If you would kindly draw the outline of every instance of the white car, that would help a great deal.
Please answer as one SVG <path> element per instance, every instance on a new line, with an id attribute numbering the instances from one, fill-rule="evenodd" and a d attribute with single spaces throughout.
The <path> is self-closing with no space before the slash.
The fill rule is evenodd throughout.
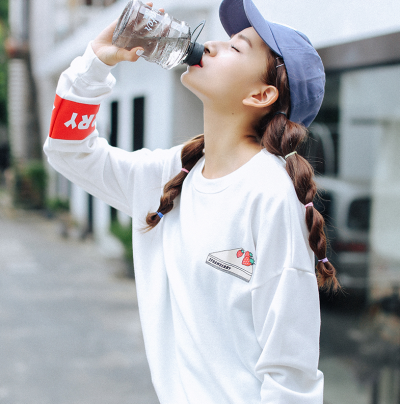
<path id="1" fill-rule="evenodd" d="M 326 222 L 326 233 L 329 240 L 327 256 L 337 270 L 338 280 L 345 289 L 357 290 L 363 294 L 367 292 L 367 286 L 369 251 L 368 247 L 371 203 L 371 191 L 369 183 L 351 182 L 328 176 L 316 176 L 315 178 L 318 188 L 318 196 L 314 200 L 314 205 L 323 216 Z"/>

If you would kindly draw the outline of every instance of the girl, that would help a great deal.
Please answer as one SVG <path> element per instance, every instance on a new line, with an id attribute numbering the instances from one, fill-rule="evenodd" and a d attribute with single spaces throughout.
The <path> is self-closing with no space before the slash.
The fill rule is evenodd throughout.
<path id="1" fill-rule="evenodd" d="M 162 404 L 323 404 L 323 374 L 318 370 L 320 319 L 318 286 L 338 288 L 334 269 L 327 259 L 322 217 L 313 207 L 312 201 L 316 193 L 312 168 L 295 150 L 306 135 L 306 129 L 318 112 L 323 98 L 325 78 L 320 58 L 306 37 L 293 29 L 266 21 L 250 0 L 224 0 L 220 7 L 220 19 L 231 40 L 224 42 L 206 42 L 201 65 L 189 67 L 181 82 L 201 99 L 204 106 L 204 133 L 183 144 L 167 150 L 142 149 L 131 153 L 109 146 L 104 138 L 99 138 L 94 122 L 101 100 L 110 93 L 115 81 L 110 73 L 112 66 L 123 60 L 136 61 L 141 49 L 123 50 L 110 45 L 115 22 L 89 44 L 84 55 L 74 60 L 59 80 L 49 136 L 44 147 L 50 164 L 65 176 L 91 193 L 132 217 L 134 261 L 139 308 L 145 344 L 155 390 Z M 314 252 L 318 260 L 316 278 L 314 267 Z"/>

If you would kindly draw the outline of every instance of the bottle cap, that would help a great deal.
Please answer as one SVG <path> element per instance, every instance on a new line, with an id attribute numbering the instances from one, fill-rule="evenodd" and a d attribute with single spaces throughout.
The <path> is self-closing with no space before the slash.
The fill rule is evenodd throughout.
<path id="1" fill-rule="evenodd" d="M 206 20 L 202 20 L 199 25 L 195 28 L 192 35 L 200 28 L 200 29 L 196 36 L 190 45 L 187 56 L 186 57 L 182 62 L 183 63 L 190 65 L 188 66 L 198 65 L 200 64 L 204 51 L 204 46 L 196 42 L 203 29 L 206 22 Z"/>
<path id="2" fill-rule="evenodd" d="M 192 43 L 190 46 L 189 51 L 187 57 L 181 62 L 190 65 L 191 66 L 200 64 L 204 51 L 204 46 L 198 43 Z"/>

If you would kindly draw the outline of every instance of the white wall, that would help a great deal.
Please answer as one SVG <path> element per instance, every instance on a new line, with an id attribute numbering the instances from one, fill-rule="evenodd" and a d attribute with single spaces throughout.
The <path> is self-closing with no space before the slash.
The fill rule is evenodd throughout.
<path id="1" fill-rule="evenodd" d="M 350 180 L 371 180 L 377 164 L 377 152 L 382 141 L 381 137 L 384 130 L 382 122 L 400 118 L 400 104 L 397 97 L 400 92 L 400 66 L 389 66 L 355 71 L 343 74 L 341 78 L 340 91 L 340 141 L 339 164 L 341 177 Z"/>
<path id="2" fill-rule="evenodd" d="M 315 47 L 323 47 L 394 32 L 400 31 L 400 2 L 396 0 L 305 0 L 281 0 L 277 1 L 265 0 L 253 0 L 266 18 L 278 22 L 286 24 L 304 32 L 308 36 Z"/>
<path id="3" fill-rule="evenodd" d="M 394 287 L 400 287 L 400 250 L 399 246 L 400 234 L 400 160 L 398 154 L 400 147 L 400 114 L 390 120 L 382 121 L 383 135 L 378 151 L 379 161 L 376 168 L 372 183 L 373 201 L 371 217 L 370 243 L 371 247 L 370 282 L 372 289 L 372 295 L 375 299 L 391 294 Z"/>
<path id="4" fill-rule="evenodd" d="M 180 84 L 178 69 L 167 71 L 156 65 L 140 60 L 136 64 L 122 63 L 113 70 L 117 83 L 112 95 L 103 105 L 98 116 L 99 130 L 104 137 L 109 135 L 109 103 L 113 100 L 118 100 L 120 113 L 119 130 L 119 146 L 132 151 L 132 99 L 138 96 L 146 96 L 145 139 L 144 146 L 152 150 L 156 148 L 168 148 L 184 140 L 185 135 L 194 136 L 201 131 L 201 116 L 200 105 L 188 95 Z M 292 26 L 304 32 L 317 47 L 335 44 L 396 31 L 400 31 L 400 2 L 396 0 L 383 0 L 378 3 L 371 0 L 306 0 L 282 0 L 278 1 L 254 0 L 266 18 Z M 47 136 L 55 90 L 55 80 L 74 58 L 82 54 L 88 44 L 102 29 L 119 16 L 128 0 L 122 0 L 102 11 L 94 11 L 92 18 L 63 41 L 55 42 L 54 0 L 34 0 L 34 22 L 35 58 L 34 70 L 39 83 L 39 90 L 43 136 Z M 349 177 L 365 178 L 371 175 L 371 166 L 365 162 L 374 158 L 370 152 L 371 143 L 376 142 L 376 134 L 382 129 L 354 127 L 353 122 L 354 117 L 371 116 L 365 112 L 371 110 L 375 100 L 371 98 L 371 89 L 365 85 L 365 76 L 349 73 L 343 79 L 341 95 L 343 141 L 341 145 L 342 161 L 350 164 L 342 174 Z M 220 1 L 212 0 L 155 0 L 154 8 L 164 7 L 174 17 L 187 21 L 192 28 L 203 18 L 207 19 L 206 25 L 199 42 L 215 39 L 226 40 L 227 36 L 220 23 L 218 12 Z M 86 213 L 86 201 L 81 191 L 73 187 L 72 209 L 78 219 L 84 220 Z M 96 230 L 102 235 L 109 224 L 108 208 L 95 202 Z M 355 144 L 364 158 L 360 164 L 355 162 L 353 154 Z M 193 110 L 193 126 L 188 120 L 186 126 L 182 125 L 182 116 L 191 116 Z M 173 131 L 177 124 L 183 129 L 180 133 Z M 397 84 L 387 90 L 393 92 L 399 88 Z M 376 110 L 372 110 L 373 117 L 380 117 Z"/>
<path id="5" fill-rule="evenodd" d="M 333 1 L 323 0 L 285 0 L 275 1 L 253 0 L 267 19 L 284 23 L 300 30 L 307 34 L 316 48 L 384 34 L 392 32 L 400 31 L 400 2 L 396 0 L 382 0 L 378 3 L 372 0 L 337 0 Z M 105 26 L 118 17 L 126 4 L 126 0 L 121 0 L 100 13 L 94 13 L 94 18 L 76 31 L 71 37 L 56 46 L 48 55 L 47 59 L 38 61 L 36 68 L 38 74 L 46 74 L 50 72 L 63 70 L 72 58 L 82 53 L 87 43 L 97 35 Z M 171 14 L 178 18 L 186 19 L 192 26 L 197 19 L 192 17 L 193 10 L 209 10 L 206 28 L 201 37 L 203 41 L 213 39 L 223 39 L 227 37 L 220 24 L 218 15 L 219 1 L 211 0 L 198 0 L 194 2 L 183 0 L 161 0 L 155 2 L 154 7 L 163 7 Z M 49 1 L 36 0 L 41 9 L 39 24 L 36 29 L 40 31 L 45 30 L 45 26 L 51 24 L 53 17 Z M 44 42 L 49 40 L 43 37 Z"/>
<path id="6" fill-rule="evenodd" d="M 252 0 L 268 20 L 286 24 L 304 32 L 310 39 L 316 47 L 321 47 L 384 34 L 400 30 L 400 2 L 396 0 L 380 0 L 379 2 L 372 0 L 283 0 L 276 1 L 267 0 Z M 157 0 L 153 2 L 156 8 L 163 7 L 174 16 L 173 11 L 185 8 L 209 8 L 215 10 L 207 24 L 215 26 L 219 25 L 218 10 L 220 1 L 212 0 L 199 0 L 195 1 L 181 0 Z M 217 28 L 215 32 L 215 39 L 224 39 L 225 35 L 223 29 Z M 179 13 L 175 12 L 176 17 Z"/>
<path id="7" fill-rule="evenodd" d="M 136 63 L 123 62 L 119 67 L 117 82 L 111 97 L 120 100 L 121 105 L 121 117 L 125 122 L 120 121 L 120 136 L 128 136 L 130 140 L 132 137 L 132 101 L 134 97 L 145 96 L 145 133 L 144 146 L 151 149 L 160 148 L 166 148 L 170 147 L 171 116 L 170 111 L 170 104 L 171 80 L 173 75 L 173 71 L 167 71 L 155 64 L 149 63 L 143 59 L 139 59 Z M 122 116 L 124 110 L 127 115 Z"/>
<path id="8" fill-rule="evenodd" d="M 176 145 L 181 144 L 193 137 L 203 133 L 203 106 L 201 101 L 191 92 L 181 84 L 181 76 L 186 69 L 182 67 L 174 69 L 173 86 L 174 90 L 173 95 L 173 122 L 172 145 Z"/>
<path id="9" fill-rule="evenodd" d="M 24 4 L 22 0 L 9 0 L 9 19 L 10 33 L 15 40 L 21 40 L 25 32 L 26 32 L 24 24 L 24 8 L 25 10 Z"/>
<path id="10" fill-rule="evenodd" d="M 28 88 L 29 84 L 27 67 L 25 61 L 21 59 L 13 59 L 9 61 L 8 68 L 8 98 L 9 122 L 10 144 L 13 156 L 17 160 L 26 158 L 27 155 L 29 136 L 27 128 L 28 120 L 28 99 L 29 95 Z"/>
<path id="11" fill-rule="evenodd" d="M 374 205 L 374 209 L 371 237 L 372 243 L 375 247 L 377 252 L 389 259 L 400 261 L 400 250 L 399 246 L 400 238 L 400 178 L 399 174 L 400 170 L 400 160 L 397 153 L 400 149 L 400 113 L 397 119 L 382 121 L 383 132 L 382 141 L 379 148 L 379 163 L 376 168 L 373 180 Z"/>

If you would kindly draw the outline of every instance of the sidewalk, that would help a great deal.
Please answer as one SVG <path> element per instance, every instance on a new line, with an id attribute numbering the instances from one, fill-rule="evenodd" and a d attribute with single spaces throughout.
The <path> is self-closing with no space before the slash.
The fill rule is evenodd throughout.
<path id="1" fill-rule="evenodd" d="M 38 214 L 11 210 L 2 205 L 0 209 L 0 404 L 158 404 L 157 399 L 151 383 L 140 326 L 134 281 L 123 276 L 124 262 L 101 257 L 93 242 L 61 238 L 58 234 L 58 222 L 43 218 Z"/>

